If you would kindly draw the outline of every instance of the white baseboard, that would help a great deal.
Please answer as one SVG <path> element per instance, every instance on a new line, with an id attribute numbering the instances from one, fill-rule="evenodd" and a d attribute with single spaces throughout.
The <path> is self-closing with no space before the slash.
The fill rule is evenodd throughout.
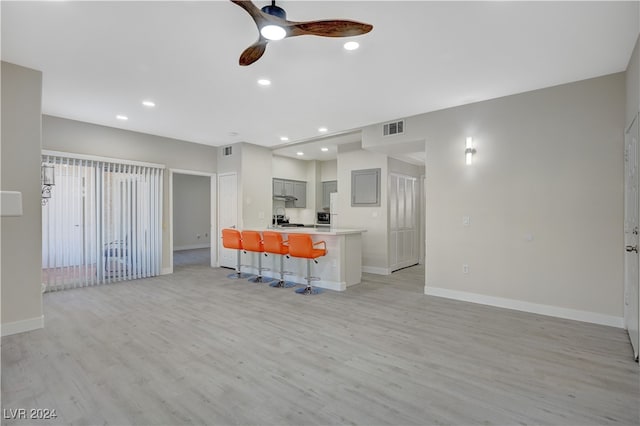
<path id="1" fill-rule="evenodd" d="M 392 273 L 391 272 L 390 268 L 383 268 L 379 267 L 365 266 L 363 264 L 362 268 L 362 272 L 370 273 L 380 275 L 389 275 Z"/>
<path id="2" fill-rule="evenodd" d="M 6 323 L 1 325 L 1 333 L 2 337 L 34 330 L 44 328 L 44 316 L 42 316 L 33 318 Z"/>
<path id="3" fill-rule="evenodd" d="M 424 293 L 428 295 L 475 303 L 509 309 L 555 317 L 609 326 L 620 328 L 624 328 L 624 318 L 586 311 L 534 303 L 512 299 L 502 298 L 467 292 L 434 287 L 429 287 L 425 286 Z"/>
<path id="4" fill-rule="evenodd" d="M 173 268 L 171 267 L 161 268 L 161 274 L 159 275 L 165 275 L 172 274 L 173 272 Z"/>
<path id="5" fill-rule="evenodd" d="M 179 251 L 195 249 L 210 248 L 212 244 L 208 243 L 203 243 L 201 244 L 195 244 L 179 246 L 174 246 L 173 250 L 175 251 Z"/>

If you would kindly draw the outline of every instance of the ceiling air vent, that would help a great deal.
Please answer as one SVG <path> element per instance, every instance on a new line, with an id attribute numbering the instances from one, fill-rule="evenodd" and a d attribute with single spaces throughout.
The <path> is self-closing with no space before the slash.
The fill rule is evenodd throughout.
<path id="1" fill-rule="evenodd" d="M 384 124 L 383 129 L 383 136 L 387 136 L 391 135 L 402 134 L 404 133 L 404 120 L 400 120 L 400 121 Z"/>
<path id="2" fill-rule="evenodd" d="M 223 147 L 223 156 L 231 156 L 232 154 L 232 146 L 225 146 L 227 147 Z"/>

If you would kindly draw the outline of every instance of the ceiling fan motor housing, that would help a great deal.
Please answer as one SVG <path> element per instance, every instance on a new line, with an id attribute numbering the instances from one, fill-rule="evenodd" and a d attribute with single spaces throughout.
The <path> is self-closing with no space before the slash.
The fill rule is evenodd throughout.
<path id="1" fill-rule="evenodd" d="M 275 5 L 275 1 L 270 5 L 268 5 L 261 8 L 261 11 L 267 14 L 286 20 L 286 14 L 285 10 Z"/>

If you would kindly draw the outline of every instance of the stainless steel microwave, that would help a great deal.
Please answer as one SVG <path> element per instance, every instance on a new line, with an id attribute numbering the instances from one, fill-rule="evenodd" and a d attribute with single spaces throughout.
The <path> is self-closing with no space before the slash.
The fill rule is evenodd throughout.
<path id="1" fill-rule="evenodd" d="M 320 224 L 330 224 L 330 213 L 326 212 L 317 212 L 317 223 Z"/>

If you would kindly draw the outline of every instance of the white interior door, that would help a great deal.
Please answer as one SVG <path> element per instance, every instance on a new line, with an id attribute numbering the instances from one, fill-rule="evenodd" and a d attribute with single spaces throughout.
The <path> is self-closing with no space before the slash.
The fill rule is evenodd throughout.
<path id="1" fill-rule="evenodd" d="M 235 268 L 237 261 L 237 254 L 235 250 L 227 249 L 222 246 L 221 231 L 224 228 L 239 228 L 238 215 L 238 202 L 237 177 L 236 173 L 229 173 L 218 175 L 218 230 L 217 235 L 219 259 L 219 266 L 226 267 Z"/>
<path id="2" fill-rule="evenodd" d="M 389 204 L 390 232 L 389 239 L 390 267 L 391 271 L 418 264 L 419 260 L 419 250 L 418 246 L 419 234 L 417 215 L 418 209 L 417 178 L 395 174 L 390 174 L 389 181 Z"/>
<path id="3" fill-rule="evenodd" d="M 625 219 L 624 223 L 625 245 L 625 280 L 624 313 L 625 327 L 628 331 L 633 348 L 635 358 L 638 359 L 640 335 L 639 326 L 639 308 L 640 302 L 639 279 L 639 235 L 639 202 L 638 193 L 640 177 L 638 173 L 638 116 L 626 133 L 625 148 Z"/>

